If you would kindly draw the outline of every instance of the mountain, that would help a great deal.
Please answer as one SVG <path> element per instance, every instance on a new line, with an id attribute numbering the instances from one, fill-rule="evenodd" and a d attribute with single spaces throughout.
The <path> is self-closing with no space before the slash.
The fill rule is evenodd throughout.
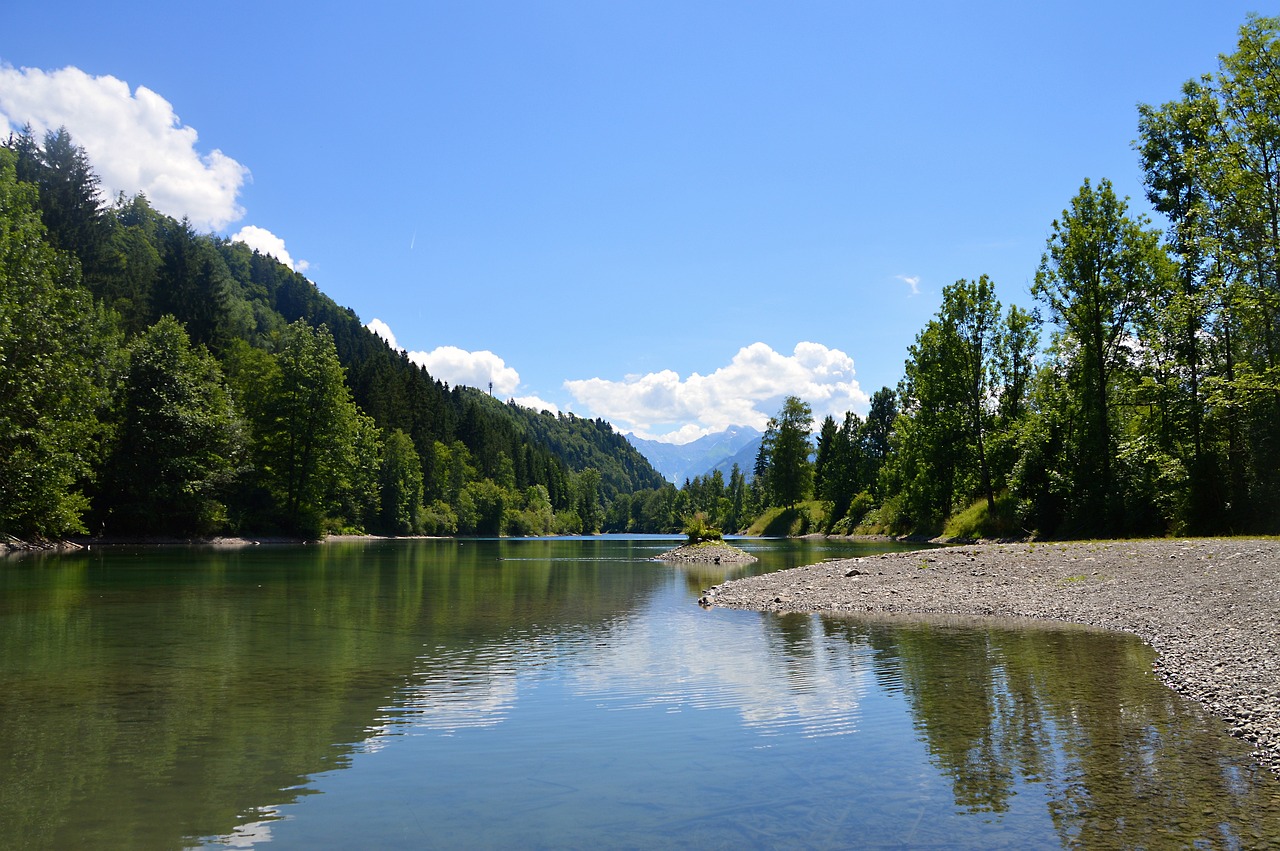
<path id="1" fill-rule="evenodd" d="M 728 481 L 733 465 L 736 463 L 743 474 L 747 483 L 751 482 L 754 477 L 754 466 L 763 438 L 762 433 L 746 444 L 733 455 L 723 459 L 706 472 L 721 471 L 726 481 Z"/>
<path id="2" fill-rule="evenodd" d="M 727 461 L 726 477 L 734 460 L 749 448 L 750 456 L 745 463 L 738 461 L 744 473 L 749 473 L 763 433 L 749 426 L 733 426 L 723 431 L 708 435 L 686 444 L 679 445 L 644 439 L 631 435 L 626 436 L 629 442 L 668 480 L 680 485 L 685 479 L 706 474 Z"/>

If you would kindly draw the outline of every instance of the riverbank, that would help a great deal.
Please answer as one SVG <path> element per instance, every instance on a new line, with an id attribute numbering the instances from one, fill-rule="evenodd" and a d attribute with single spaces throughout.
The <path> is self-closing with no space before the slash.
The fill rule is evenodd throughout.
<path id="1" fill-rule="evenodd" d="M 1233 734 L 1253 744 L 1258 761 L 1280 774 L 1280 540 L 1211 539 L 1068 543 L 982 544 L 839 560 L 727 582 L 708 591 L 703 605 L 778 612 L 869 613 L 993 616 L 1061 621 L 1135 633 L 1157 650 L 1156 673 L 1169 687 L 1199 702 L 1228 723 Z"/>
<path id="2" fill-rule="evenodd" d="M 394 537 L 364 534 L 330 535 L 318 540 L 286 536 L 225 536 L 203 537 L 149 536 L 76 537 L 55 541 L 29 542 L 16 539 L 0 540 L 0 555 L 10 554 L 52 552 L 67 552 L 98 547 L 131 546 L 158 547 L 189 546 L 207 548 L 235 548 L 265 545 L 309 545 L 357 541 L 428 539 L 432 536 L 410 536 Z"/>

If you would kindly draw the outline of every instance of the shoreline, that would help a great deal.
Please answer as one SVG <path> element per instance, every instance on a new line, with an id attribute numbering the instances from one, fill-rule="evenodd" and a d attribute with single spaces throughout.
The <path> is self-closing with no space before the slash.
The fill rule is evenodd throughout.
<path id="1" fill-rule="evenodd" d="M 1069 623 L 1135 634 L 1157 650 L 1155 673 L 1165 684 L 1227 722 L 1232 734 L 1252 744 L 1257 762 L 1280 774 L 1280 539 L 1169 539 L 1055 543 L 991 543 L 882 554 L 838 560 L 729 581 L 706 591 L 702 605 L 785 613 L 882 616 L 1010 618 Z"/>
<path id="2" fill-rule="evenodd" d="M 353 541 L 410 540 L 436 539 L 431 536 L 388 536 L 368 534 L 328 535 L 320 539 L 311 539 L 279 535 L 220 536 L 204 537 L 158 536 L 111 536 L 99 538 L 77 536 L 55 541 L 31 542 L 14 539 L 0 540 L 0 556 L 30 553 L 65 553 L 101 547 L 167 547 L 236 548 L 266 545 L 320 545 Z"/>

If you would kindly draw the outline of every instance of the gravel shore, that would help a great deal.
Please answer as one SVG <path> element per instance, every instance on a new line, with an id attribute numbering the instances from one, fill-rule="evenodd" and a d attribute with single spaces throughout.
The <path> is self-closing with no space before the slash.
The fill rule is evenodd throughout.
<path id="1" fill-rule="evenodd" d="M 782 612 L 864 613 L 869 612 L 1026 617 L 1070 622 L 1135 633 L 1157 650 L 1156 674 L 1175 691 L 1200 702 L 1229 723 L 1233 734 L 1254 744 L 1257 760 L 1280 774 L 1280 559 L 1280 541 L 1235 539 L 1155 540 L 1075 543 L 985 544 L 889 554 L 834 561 L 728 582 L 707 591 L 703 605 Z"/>
<path id="2" fill-rule="evenodd" d="M 745 564 L 757 561 L 756 557 L 736 547 L 720 542 L 704 542 L 697 544 L 679 546 L 654 558 L 658 561 L 674 561 L 713 564 Z"/>

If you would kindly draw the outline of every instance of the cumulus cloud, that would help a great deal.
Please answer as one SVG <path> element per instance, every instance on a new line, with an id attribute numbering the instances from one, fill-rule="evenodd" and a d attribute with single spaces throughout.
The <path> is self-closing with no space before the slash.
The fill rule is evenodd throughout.
<path id="1" fill-rule="evenodd" d="M 95 77 L 73 67 L 48 72 L 38 69 L 0 66 L 0 133 L 6 135 L 29 124 L 39 140 L 48 131 L 66 127 L 75 142 L 85 149 L 109 200 L 122 191 L 128 196 L 142 192 L 157 210 L 176 217 L 188 217 L 196 228 L 220 230 L 245 215 L 236 198 L 249 174 L 247 168 L 218 150 L 203 155 L 195 148 L 199 137 L 195 129 L 182 124 L 169 101 L 141 85 L 132 91 L 127 83 L 112 76 Z"/>
<path id="2" fill-rule="evenodd" d="M 304 272 L 310 265 L 304 260 L 294 261 L 285 246 L 284 240 L 268 230 L 257 226 L 247 225 L 231 237 L 231 240 L 241 242 L 262 254 L 271 256 L 298 272 Z"/>
<path id="3" fill-rule="evenodd" d="M 377 318 L 373 318 L 365 327 L 376 335 L 384 340 L 392 348 L 398 351 L 402 350 L 398 344 L 395 336 L 388 324 Z"/>
<path id="4" fill-rule="evenodd" d="M 530 395 L 531 396 L 517 396 L 512 399 L 517 405 L 537 411 L 548 411 L 554 414 L 560 413 L 559 407 L 554 403 L 544 400 L 539 397 Z"/>
<path id="5" fill-rule="evenodd" d="M 915 296 L 920 294 L 919 284 L 921 280 L 920 276 L 897 275 L 896 278 L 909 286 L 911 296 Z"/>
<path id="6" fill-rule="evenodd" d="M 705 376 L 695 373 L 684 379 L 673 370 L 624 377 L 620 382 L 600 378 L 566 381 L 564 385 L 582 407 L 643 438 L 681 444 L 737 424 L 763 429 L 788 395 L 796 395 L 811 405 L 818 420 L 829 414 L 840 419 L 847 410 L 865 409 L 870 400 L 855 378 L 854 361 L 844 352 L 811 342 L 799 342 L 791 355 L 782 355 L 760 341 L 739 349 L 729 364 Z"/>
<path id="7" fill-rule="evenodd" d="M 491 381 L 493 395 L 505 398 L 511 396 L 519 385 L 519 374 L 515 369 L 507 366 L 502 358 L 488 350 L 470 352 L 454 346 L 441 346 L 429 352 L 417 351 L 407 352 L 411 361 L 426 368 L 432 376 L 454 385 L 465 385 L 488 390 L 488 385 Z"/>
<path id="8" fill-rule="evenodd" d="M 430 351 L 407 351 L 409 361 L 424 367 L 433 377 L 454 385 L 464 385 L 487 390 L 491 381 L 493 395 L 507 399 L 512 396 L 520 383 L 519 374 L 514 368 L 507 366 L 502 358 L 488 350 L 470 352 L 454 346 L 442 346 Z M 406 351 L 398 345 L 395 335 L 388 324 L 375 317 L 364 326 L 384 340 L 394 349 Z M 555 406 L 531 396 L 526 398 L 545 406 L 550 410 L 556 410 Z M 536 407 L 533 403 L 527 407 Z"/>

